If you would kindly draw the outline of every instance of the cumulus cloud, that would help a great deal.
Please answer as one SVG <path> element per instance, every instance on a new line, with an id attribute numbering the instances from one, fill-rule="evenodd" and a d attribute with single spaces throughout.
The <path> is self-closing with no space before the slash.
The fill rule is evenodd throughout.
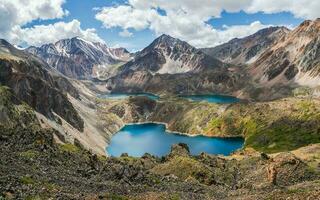
<path id="1" fill-rule="evenodd" d="M 69 14 L 68 11 L 63 9 L 62 6 L 66 1 L 64 0 L 0 0 L 0 38 L 4 38 L 17 45 L 26 43 L 29 45 L 39 45 L 50 42 L 54 42 L 60 39 L 78 36 L 91 41 L 96 41 L 103 42 L 96 33 L 94 29 L 81 30 L 80 23 L 77 19 L 69 22 L 58 22 L 54 24 L 44 25 L 40 25 L 29 28 L 22 28 L 27 24 L 35 20 L 59 19 Z"/>
<path id="2" fill-rule="evenodd" d="M 129 0 L 127 4 L 101 8 L 96 15 L 96 19 L 102 22 L 105 28 L 121 27 L 124 30 L 119 35 L 126 36 L 125 32 L 129 28 L 140 30 L 148 28 L 153 31 L 158 35 L 165 33 L 187 41 L 197 47 L 202 47 L 213 46 L 227 41 L 235 37 L 243 37 L 253 33 L 262 28 L 270 26 L 257 21 L 250 24 L 238 26 L 226 26 L 221 30 L 216 29 L 211 25 L 207 23 L 209 19 L 220 17 L 221 11 L 234 12 L 238 12 L 242 10 L 248 13 L 264 12 L 265 13 L 274 13 L 286 11 L 293 13 L 296 17 L 311 18 L 319 17 L 317 12 L 320 8 L 320 1 L 300 0 L 244 0 L 240 1 L 228 0 L 177 0 L 173 1 L 153 0 Z"/>
<path id="3" fill-rule="evenodd" d="M 253 13 L 261 11 L 265 13 L 269 13 L 288 12 L 292 13 L 295 17 L 299 18 L 310 19 L 314 19 L 320 17 L 319 11 L 320 7 L 320 1 L 318 0 L 267 0 L 269 1 L 261 0 L 253 0 L 250 5 L 246 6 L 245 11 L 249 13 Z"/>
<path id="4" fill-rule="evenodd" d="M 0 36 L 4 36 L 8 37 L 12 31 L 13 28 L 27 24 L 27 23 L 37 19 L 51 19 L 60 18 L 68 14 L 68 11 L 62 9 L 62 5 L 64 2 L 64 0 L 53 0 L 49 1 L 45 0 L 39 0 L 35 1 L 29 0 L 0 0 Z"/>
<path id="5" fill-rule="evenodd" d="M 97 19 L 103 22 L 103 24 L 106 28 L 110 28 L 120 26 L 125 29 L 132 28 L 136 29 L 137 30 L 141 30 L 147 28 L 149 25 L 149 20 L 157 16 L 157 15 L 156 11 L 147 9 L 149 10 L 143 11 L 145 10 L 136 9 L 130 6 L 126 6 L 120 5 L 122 6 L 115 7 L 111 7 L 103 8 L 98 14 L 97 12 L 96 19 Z"/>
<path id="6" fill-rule="evenodd" d="M 119 32 L 119 35 L 123 37 L 130 37 L 134 34 L 132 33 L 126 29 L 122 30 L 124 31 Z"/>
<path id="7" fill-rule="evenodd" d="M 39 46 L 43 44 L 56 42 L 56 41 L 67 38 L 71 38 L 77 36 L 78 36 L 89 41 L 98 42 L 104 42 L 96 33 L 95 29 L 90 29 L 82 30 L 80 26 L 80 22 L 77 20 L 73 20 L 69 22 L 58 22 L 53 24 L 47 25 L 41 25 L 35 26 L 31 28 L 23 28 L 17 27 L 14 31 L 16 36 L 11 40 L 15 43 L 27 42 L 30 45 Z"/>
<path id="8" fill-rule="evenodd" d="M 62 5 L 66 0 L 36 0 L 38 1 L 30 0 L 0 0 L 0 7 L 2 15 L 1 17 L 8 17 L 6 18 L 1 18 L 7 20 L 1 20 L 1 23 L 5 23 L 7 22 L 19 25 L 23 25 L 33 20 L 38 19 L 49 19 L 60 18 L 68 14 L 68 11 L 62 9 Z"/>

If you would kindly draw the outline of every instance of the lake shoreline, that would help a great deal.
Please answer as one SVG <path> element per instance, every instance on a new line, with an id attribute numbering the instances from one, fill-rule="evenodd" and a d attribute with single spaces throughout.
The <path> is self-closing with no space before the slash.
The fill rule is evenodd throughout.
<path id="1" fill-rule="evenodd" d="M 184 143 L 188 145 L 193 155 L 200 155 L 201 152 L 205 152 L 208 154 L 215 155 L 230 156 L 233 152 L 243 148 L 244 147 L 245 139 L 242 137 L 216 137 L 212 136 L 210 137 L 200 134 L 193 134 L 183 133 L 176 131 L 172 131 L 167 128 L 167 123 L 150 121 L 144 121 L 146 122 L 127 123 L 120 127 L 118 131 L 110 137 L 113 137 L 105 148 L 106 152 L 109 156 L 118 157 L 124 153 L 133 154 L 132 157 L 140 157 L 144 154 L 140 153 L 145 150 L 140 148 L 141 144 L 145 148 L 146 152 L 157 156 L 163 156 L 157 154 L 157 150 L 150 148 L 151 141 L 157 141 L 164 146 L 169 145 L 180 143 Z M 140 151 L 139 155 L 134 155 L 136 150 Z M 157 148 L 161 149 L 164 147 L 158 147 Z M 147 125 L 145 126 L 138 126 L 140 125 Z M 159 134 L 162 136 L 155 136 Z M 130 140 L 127 140 L 129 136 Z M 145 140 L 144 138 L 150 138 Z M 147 142 L 144 145 L 143 142 Z M 131 147 L 128 150 L 127 147 Z"/>
<path id="2" fill-rule="evenodd" d="M 231 139 L 239 138 L 244 139 L 246 138 L 239 136 L 209 136 L 202 133 L 197 134 L 193 134 L 187 133 L 176 131 L 170 130 L 168 127 L 168 123 L 155 121 L 146 121 L 146 122 L 128 123 L 127 123 L 120 128 L 117 132 L 118 132 L 127 125 L 136 125 L 151 124 L 155 124 L 164 125 L 166 131 L 172 134 L 182 135 L 190 137 L 194 137 L 201 136 L 211 138 Z"/>

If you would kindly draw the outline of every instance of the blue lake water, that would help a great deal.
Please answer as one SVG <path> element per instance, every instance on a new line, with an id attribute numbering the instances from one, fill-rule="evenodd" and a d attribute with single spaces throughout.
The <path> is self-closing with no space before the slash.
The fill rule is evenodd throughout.
<path id="1" fill-rule="evenodd" d="M 129 98 L 131 96 L 144 96 L 154 100 L 158 100 L 159 98 L 159 96 L 153 94 L 147 93 L 113 93 L 109 94 L 106 94 L 98 96 L 100 97 L 100 98 L 116 100 L 121 99 Z"/>
<path id="2" fill-rule="evenodd" d="M 230 96 L 216 95 L 181 95 L 180 97 L 188 99 L 194 101 L 206 101 L 210 103 L 234 103 L 239 102 L 239 99 L 235 97 Z"/>
<path id="3" fill-rule="evenodd" d="M 182 143 L 186 143 L 189 147 L 190 151 L 192 155 L 197 155 L 203 152 L 211 154 L 219 154 L 228 155 L 234 151 L 242 147 L 244 142 L 243 138 L 216 138 L 200 136 L 191 137 L 187 136 L 170 133 L 166 132 L 164 125 L 152 123 L 148 123 L 146 124 L 139 124 L 127 125 L 112 137 L 110 144 L 106 149 L 106 150 L 109 155 L 118 157 L 123 153 L 127 153 L 131 156 L 138 157 L 142 156 L 145 153 L 149 153 L 153 155 L 160 156 L 167 155 L 170 151 L 172 144 Z"/>

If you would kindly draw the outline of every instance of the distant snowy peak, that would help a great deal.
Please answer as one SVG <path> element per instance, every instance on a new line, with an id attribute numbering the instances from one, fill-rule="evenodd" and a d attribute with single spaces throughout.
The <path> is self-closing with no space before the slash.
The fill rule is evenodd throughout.
<path id="1" fill-rule="evenodd" d="M 39 47 L 29 47 L 26 51 L 35 55 L 41 58 L 45 61 L 51 66 L 55 68 L 62 73 L 69 77 L 74 78 L 86 79 L 91 78 L 96 75 L 94 68 L 98 66 L 103 66 L 106 68 L 109 66 L 119 63 L 126 62 L 131 59 L 131 54 L 126 50 L 122 48 L 119 51 L 119 48 L 109 48 L 106 44 L 102 43 L 88 41 L 79 37 L 75 37 L 70 39 L 64 39 L 60 40 L 53 44 L 46 44 Z"/>

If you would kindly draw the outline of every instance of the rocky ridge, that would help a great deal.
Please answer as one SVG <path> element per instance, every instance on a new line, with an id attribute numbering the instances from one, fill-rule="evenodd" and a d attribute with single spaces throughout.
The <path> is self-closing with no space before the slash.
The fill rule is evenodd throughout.
<path id="1" fill-rule="evenodd" d="M 260 83 L 268 86 L 272 86 L 278 84 L 295 84 L 305 86 L 315 87 L 318 86 L 319 50 L 320 18 L 313 21 L 309 20 L 305 21 L 275 44 L 274 44 L 259 57 L 251 66 L 250 72 L 253 78 L 257 80 Z"/>
<path id="2" fill-rule="evenodd" d="M 17 49 L 4 40 L 0 40 L 0 81 L 1 85 L 10 87 L 19 100 L 24 101 L 38 112 L 54 120 L 59 120 L 55 116 L 57 115 L 64 119 L 75 128 L 81 131 L 83 128 L 83 121 L 79 116 L 77 112 L 67 98 L 67 93 L 75 98 L 79 98 L 79 94 L 78 92 L 69 81 L 56 71 L 40 60 L 30 54 L 29 54 Z"/>
<path id="3" fill-rule="evenodd" d="M 233 39 L 228 42 L 218 46 L 211 48 L 206 48 L 200 49 L 204 52 L 212 57 L 218 58 L 220 60 L 224 62 L 235 64 L 249 64 L 253 62 L 267 49 L 275 43 L 284 36 L 291 31 L 285 27 L 267 27 L 269 28 L 262 29 L 255 33 L 249 36 L 242 38 L 237 38 Z"/>
<path id="4" fill-rule="evenodd" d="M 30 47 L 25 50 L 42 59 L 46 62 L 52 67 L 56 69 L 63 74 L 69 77 L 79 79 L 90 79 L 93 77 L 99 77 L 100 73 L 107 69 L 113 65 L 130 60 L 131 56 L 127 50 L 123 48 L 110 48 L 104 44 L 100 43 L 96 43 L 90 42 L 78 37 L 73 38 L 60 40 L 53 44 L 46 44 L 40 47 Z"/>

